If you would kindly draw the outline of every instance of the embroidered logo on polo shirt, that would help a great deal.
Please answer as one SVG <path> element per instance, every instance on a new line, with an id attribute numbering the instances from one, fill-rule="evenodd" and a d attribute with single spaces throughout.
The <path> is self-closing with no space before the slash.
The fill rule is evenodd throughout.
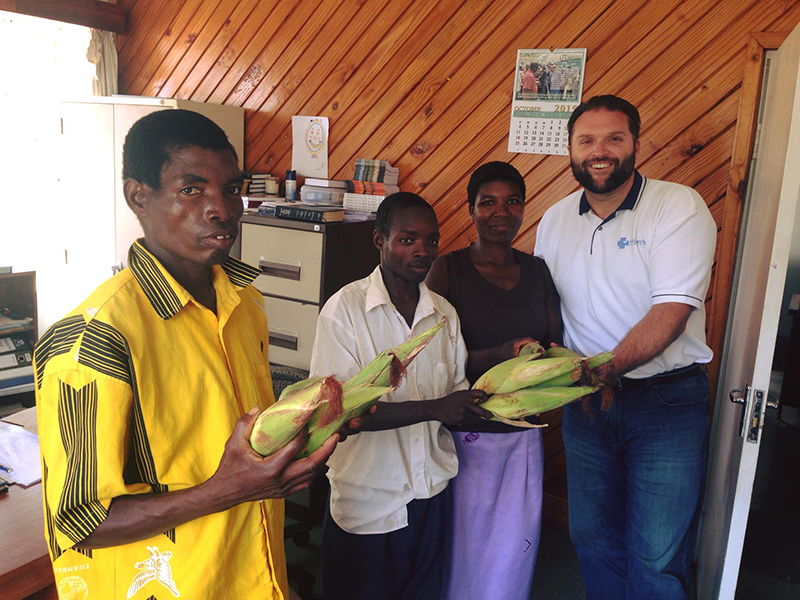
<path id="1" fill-rule="evenodd" d="M 618 249 L 622 250 L 629 246 L 643 246 L 647 243 L 645 240 L 633 239 L 630 240 L 625 237 L 621 237 L 617 243 Z"/>

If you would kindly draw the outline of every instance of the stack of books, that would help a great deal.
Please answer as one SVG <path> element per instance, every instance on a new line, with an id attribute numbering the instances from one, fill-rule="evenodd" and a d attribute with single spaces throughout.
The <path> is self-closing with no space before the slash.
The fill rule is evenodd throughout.
<path id="1" fill-rule="evenodd" d="M 353 179 L 345 181 L 347 191 L 344 195 L 343 204 L 345 209 L 375 212 L 380 203 L 386 196 L 400 191 L 398 186 L 399 174 L 399 169 L 394 167 L 385 160 L 369 159 L 356 159 Z"/>
<path id="2" fill-rule="evenodd" d="M 262 197 L 267 196 L 277 196 L 279 187 L 278 179 L 267 173 L 260 173 L 244 172 L 245 186 L 243 191 L 243 195 L 248 196 Z"/>
<path id="3" fill-rule="evenodd" d="M 272 201 L 265 200 L 259 207 L 257 213 L 259 215 L 286 219 L 297 220 L 321 223 L 340 222 L 343 220 L 345 212 L 341 205 L 325 205 L 302 202 L 288 202 L 284 200 Z"/>
<path id="4" fill-rule="evenodd" d="M 355 170 L 353 180 L 368 182 L 379 182 L 389 184 L 397 185 L 399 178 L 399 169 L 390 165 L 387 161 L 374 159 L 356 159 L 355 164 Z"/>

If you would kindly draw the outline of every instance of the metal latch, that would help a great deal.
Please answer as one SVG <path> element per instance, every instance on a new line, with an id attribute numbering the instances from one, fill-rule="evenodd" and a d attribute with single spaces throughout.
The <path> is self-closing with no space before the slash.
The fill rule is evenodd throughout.
<path id="1" fill-rule="evenodd" d="M 777 403 L 766 401 L 766 395 L 764 390 L 754 389 L 747 385 L 744 392 L 739 389 L 732 390 L 729 395 L 730 402 L 745 405 L 744 410 L 740 424 L 740 434 L 748 443 L 757 443 L 759 438 L 759 432 L 763 427 L 765 410 L 767 406 L 776 407 Z"/>

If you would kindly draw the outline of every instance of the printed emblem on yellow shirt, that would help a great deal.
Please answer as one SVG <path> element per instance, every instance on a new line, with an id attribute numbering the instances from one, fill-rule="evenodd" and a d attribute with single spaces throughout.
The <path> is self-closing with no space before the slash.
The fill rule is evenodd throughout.
<path id="1" fill-rule="evenodd" d="M 87 600 L 89 591 L 88 586 L 84 580 L 78 576 L 68 576 L 60 579 L 58 586 L 58 595 L 61 600 Z"/>
<path id="2" fill-rule="evenodd" d="M 135 563 L 135 568 L 144 569 L 135 576 L 128 590 L 127 598 L 133 597 L 145 584 L 154 579 L 163 585 L 176 597 L 181 596 L 176 586 L 172 579 L 172 572 L 169 563 L 172 553 L 168 551 L 163 553 L 160 552 L 157 547 L 148 547 L 151 557 L 145 561 Z"/>

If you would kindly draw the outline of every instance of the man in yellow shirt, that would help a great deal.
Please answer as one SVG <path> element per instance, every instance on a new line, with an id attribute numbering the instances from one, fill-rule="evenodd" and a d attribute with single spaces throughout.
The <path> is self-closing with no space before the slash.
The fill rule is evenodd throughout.
<path id="1" fill-rule="evenodd" d="M 207 118 L 191 111 L 163 110 L 144 117 L 133 126 L 125 140 L 123 166 L 125 200 L 141 222 L 145 235 L 130 248 L 129 267 L 97 288 L 80 306 L 44 334 L 35 351 L 38 417 L 43 469 L 45 528 L 59 594 L 64 599 L 237 598 L 288 598 L 282 536 L 283 502 L 276 499 L 307 487 L 333 450 L 339 436 L 333 436 L 309 458 L 291 461 L 305 441 L 301 436 L 270 458 L 262 458 L 249 447 L 248 437 L 258 413 L 274 402 L 268 363 L 268 333 L 262 298 L 251 284 L 260 271 L 229 257 L 242 213 L 241 178 L 235 152 L 221 129 Z"/>

